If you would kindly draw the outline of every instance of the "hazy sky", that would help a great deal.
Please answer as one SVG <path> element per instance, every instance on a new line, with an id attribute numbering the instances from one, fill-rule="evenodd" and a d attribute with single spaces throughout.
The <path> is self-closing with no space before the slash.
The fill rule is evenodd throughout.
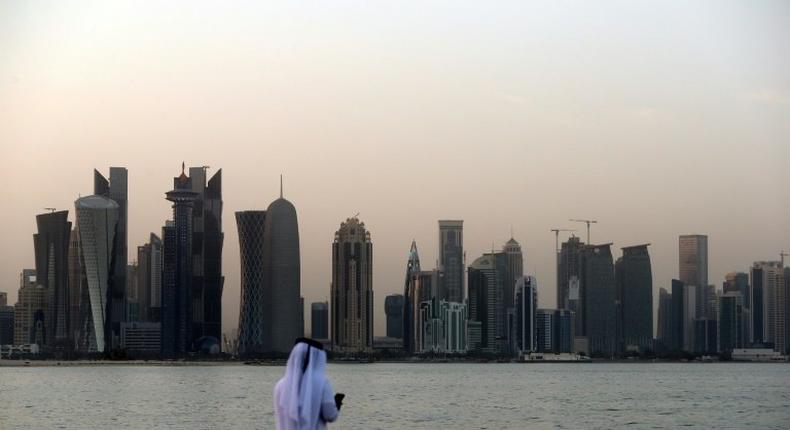
<path id="1" fill-rule="evenodd" d="M 753 260 L 777 259 L 781 249 L 790 249 L 790 3 L 785 1 L 609 2 L 373 2 L 217 2 L 153 3 L 3 1 L 0 5 L 0 244 L 0 286 L 15 303 L 20 269 L 34 266 L 32 240 L 36 215 L 46 207 L 68 209 L 73 220 L 73 200 L 92 191 L 92 170 L 125 165 L 129 170 L 129 261 L 151 231 L 158 232 L 172 210 L 164 198 L 183 160 L 189 165 L 224 169 L 224 330 L 236 327 L 239 301 L 239 251 L 233 211 L 265 208 L 278 194 L 278 174 L 285 174 L 285 195 L 298 209 L 301 239 L 302 291 L 307 303 L 329 297 L 331 242 L 340 222 L 359 211 L 373 239 L 376 335 L 384 335 L 383 297 L 401 291 L 410 241 L 416 238 L 423 266 L 430 267 L 437 257 L 437 219 L 464 219 L 467 262 L 509 239 L 511 225 L 525 252 L 526 272 L 538 276 L 541 307 L 555 306 L 554 237 L 549 228 L 574 226 L 568 218 L 594 218 L 593 242 L 612 242 L 617 247 L 650 242 L 656 292 L 677 276 L 677 235 L 689 233 L 709 234 L 710 280 L 719 286 L 726 272 L 747 269 Z"/>

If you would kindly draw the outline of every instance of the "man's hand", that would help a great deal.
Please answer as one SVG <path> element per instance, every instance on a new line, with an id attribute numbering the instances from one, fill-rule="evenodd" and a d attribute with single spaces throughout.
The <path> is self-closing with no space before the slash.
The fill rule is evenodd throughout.
<path id="1" fill-rule="evenodd" d="M 334 397 L 335 403 L 338 410 L 338 412 L 341 408 L 343 400 L 345 396 L 345 394 L 340 393 L 336 393 Z"/>

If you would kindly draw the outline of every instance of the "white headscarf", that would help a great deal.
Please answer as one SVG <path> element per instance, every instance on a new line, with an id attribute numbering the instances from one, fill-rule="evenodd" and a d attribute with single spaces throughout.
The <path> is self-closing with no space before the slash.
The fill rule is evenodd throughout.
<path id="1" fill-rule="evenodd" d="M 325 381 L 326 353 L 322 350 L 311 346 L 300 341 L 293 348 L 288 359 L 286 371 L 284 377 L 278 382 L 282 384 L 282 394 L 279 400 L 279 409 L 285 411 L 288 419 L 299 423 L 298 428 L 303 429 L 311 429 L 315 428 L 320 415 L 322 397 Z M 309 362 L 304 366 L 309 353 Z"/>

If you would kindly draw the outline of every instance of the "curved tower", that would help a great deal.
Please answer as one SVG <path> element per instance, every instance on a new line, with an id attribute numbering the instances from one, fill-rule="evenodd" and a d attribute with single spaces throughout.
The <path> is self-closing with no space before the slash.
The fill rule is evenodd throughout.
<path id="1" fill-rule="evenodd" d="M 265 211 L 248 210 L 236 212 L 236 217 L 239 239 L 241 271 L 241 293 L 238 335 L 238 351 L 240 355 L 264 352 L 264 303 L 264 272 L 263 268 L 264 256 L 264 236 L 266 215 Z"/>
<path id="2" fill-rule="evenodd" d="M 265 292 L 264 296 L 266 303 L 264 310 L 264 347 L 267 352 L 289 353 L 296 338 L 303 336 L 303 312 L 300 294 L 300 257 L 298 224 L 296 210 L 292 203 L 283 198 L 281 193 L 281 197 L 270 204 L 265 214 L 263 267 Z"/>
<path id="3" fill-rule="evenodd" d="M 96 195 L 81 198 L 75 201 L 75 208 L 81 248 L 88 288 L 91 320 L 93 332 L 90 337 L 94 337 L 97 352 L 105 352 L 107 346 L 111 346 L 110 339 L 111 334 L 110 327 L 108 304 L 109 293 L 108 289 L 112 273 L 114 252 L 116 245 L 116 231 L 120 216 L 118 204 L 109 198 Z"/>

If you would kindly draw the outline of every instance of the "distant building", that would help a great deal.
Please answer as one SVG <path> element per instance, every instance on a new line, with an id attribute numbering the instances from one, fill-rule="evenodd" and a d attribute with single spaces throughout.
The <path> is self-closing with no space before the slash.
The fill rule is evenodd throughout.
<path id="1" fill-rule="evenodd" d="M 584 320 L 582 335 L 588 338 L 590 353 L 595 354 L 611 355 L 617 352 L 617 317 L 616 306 L 617 292 L 614 273 L 614 266 L 610 247 L 611 243 L 602 245 L 586 245 L 583 251 L 581 262 L 581 272 L 582 312 Z"/>
<path id="2" fill-rule="evenodd" d="M 467 349 L 467 323 L 466 304 L 451 302 L 435 299 L 420 303 L 419 321 L 422 332 L 420 338 L 422 342 L 417 352 L 424 353 L 465 353 Z"/>
<path id="3" fill-rule="evenodd" d="M 0 306 L 4 306 L 7 305 L 7 293 L 5 292 L 0 292 Z"/>
<path id="4" fill-rule="evenodd" d="M 537 283 L 534 277 L 528 276 L 523 276 L 516 281 L 515 292 L 515 318 L 516 324 L 515 337 L 515 350 L 522 354 L 526 354 L 538 351 L 537 344 L 537 328 L 538 298 Z"/>
<path id="5" fill-rule="evenodd" d="M 74 341 L 75 350 L 81 352 L 89 352 L 91 347 L 92 323 L 92 316 L 87 278 L 84 261 L 81 249 L 78 222 L 74 226 L 70 234 L 68 264 L 69 302 L 69 325 L 71 332 L 70 336 Z M 95 353 L 95 341 L 93 341 L 93 350 Z"/>
<path id="6" fill-rule="evenodd" d="M 325 340 L 329 339 L 329 302 L 315 302 L 311 304 L 311 335 L 312 339 Z"/>
<path id="7" fill-rule="evenodd" d="M 0 345 L 14 345 L 14 314 L 15 310 L 13 306 L 7 306 L 4 296 L 2 300 L 0 300 L 0 321 Z M 2 292 L 1 294 L 5 296 L 8 293 Z"/>
<path id="8" fill-rule="evenodd" d="M 557 288 L 557 307 L 560 309 L 569 309 L 575 313 L 575 331 L 579 336 L 583 336 L 584 315 L 582 307 L 581 278 L 581 257 L 584 247 L 584 243 L 577 237 L 573 236 L 563 243 L 560 251 L 559 262 Z"/>
<path id="9" fill-rule="evenodd" d="M 617 296 L 619 307 L 619 319 L 618 324 L 621 329 L 621 341 L 623 350 L 631 350 L 636 349 L 642 352 L 653 349 L 653 292 L 651 263 L 647 244 L 622 248 L 623 256 L 617 260 L 616 266 Z"/>
<path id="10" fill-rule="evenodd" d="M 44 318 L 46 295 L 46 291 L 44 287 L 37 284 L 36 273 L 35 269 L 23 269 L 20 275 L 20 286 L 18 292 L 18 297 L 14 312 L 14 345 L 38 344 L 39 345 L 43 344 L 44 334 Z"/>
<path id="11" fill-rule="evenodd" d="M 506 265 L 503 301 L 503 308 L 510 309 L 514 307 L 514 303 L 516 283 L 523 278 L 523 269 L 524 265 L 522 249 L 519 243 L 512 237 L 504 244 L 502 251 L 505 255 L 506 261 Z"/>
<path id="12" fill-rule="evenodd" d="M 707 295 L 708 277 L 708 237 L 705 235 L 681 235 L 679 238 L 679 280 L 688 286 L 694 286 L 696 295 L 695 300 L 696 311 L 695 318 L 703 318 L 707 317 L 708 309 L 706 308 L 708 301 Z"/>
<path id="13" fill-rule="evenodd" d="M 783 272 L 784 290 L 784 320 L 785 324 L 784 328 L 785 338 L 784 342 L 785 346 L 783 353 L 790 356 L 790 268 L 785 267 Z"/>
<path id="14" fill-rule="evenodd" d="M 264 262 L 265 223 L 266 211 L 259 211 L 248 210 L 235 213 L 239 239 L 241 268 L 240 273 L 241 292 L 237 352 L 241 355 L 265 352 L 265 337 L 264 339 L 266 306 L 272 304 L 266 302 L 265 295 L 263 260 Z"/>
<path id="15" fill-rule="evenodd" d="M 469 267 L 468 276 L 469 296 L 468 300 L 469 312 L 469 334 L 470 338 L 469 349 L 474 351 L 486 353 L 497 353 L 501 351 L 500 346 L 501 341 L 497 336 L 497 311 L 502 309 L 501 303 L 504 289 L 504 272 L 503 268 L 506 261 L 503 253 L 488 253 L 476 259 Z"/>
<path id="16" fill-rule="evenodd" d="M 776 324 L 783 314 L 777 301 L 778 286 L 783 284 L 783 269 L 779 261 L 758 261 L 752 265 L 750 273 L 751 278 L 749 300 L 751 306 L 750 343 L 757 346 L 776 347 Z"/>
<path id="17" fill-rule="evenodd" d="M 48 347 L 61 349 L 71 347 L 69 323 L 69 310 L 68 258 L 71 223 L 67 220 L 68 210 L 42 214 L 36 216 L 37 232 L 34 236 L 34 245 L 37 283 L 44 287 L 46 299 L 44 321 L 45 331 L 44 342 Z"/>
<path id="18" fill-rule="evenodd" d="M 115 229 L 110 261 L 113 266 L 108 270 L 111 275 L 108 282 L 105 315 L 106 313 L 107 347 L 111 349 L 120 347 L 120 324 L 126 321 L 126 301 L 125 294 L 127 285 L 126 276 L 126 269 L 128 262 L 128 173 L 125 167 L 110 167 L 109 180 L 94 168 L 94 195 L 106 197 L 116 203 L 117 220 Z"/>
<path id="19" fill-rule="evenodd" d="M 723 352 L 730 352 L 734 350 L 743 348 L 745 344 L 746 334 L 744 323 L 744 311 L 743 298 L 739 289 L 728 291 L 719 296 L 718 345 L 718 351 Z"/>
<path id="20" fill-rule="evenodd" d="M 663 349 L 670 349 L 672 345 L 672 295 L 665 288 L 660 288 L 659 293 L 658 313 L 657 342 Z"/>
<path id="21" fill-rule="evenodd" d="M 410 323 L 409 334 L 412 338 L 409 342 L 404 344 L 404 350 L 408 352 L 415 353 L 423 352 L 425 343 L 424 339 L 425 325 L 425 315 L 422 310 L 425 304 L 438 297 L 439 283 L 439 273 L 437 269 L 430 271 L 419 271 L 411 273 L 411 280 L 407 282 L 409 298 L 408 312 L 413 312 L 413 316 L 410 316 Z"/>
<path id="22" fill-rule="evenodd" d="M 672 279 L 672 306 L 671 310 L 672 322 L 672 350 L 677 352 L 684 351 L 689 353 L 694 351 L 695 343 L 694 339 L 695 331 L 694 323 L 696 312 L 696 295 L 695 286 L 691 285 L 686 285 L 681 281 Z"/>
<path id="23" fill-rule="evenodd" d="M 138 306 L 139 320 L 143 322 L 160 322 L 161 318 L 161 283 L 162 261 L 162 240 L 155 234 L 151 232 L 148 243 L 137 248 L 137 281 Z"/>
<path id="24" fill-rule="evenodd" d="M 413 240 L 410 249 L 407 264 L 404 285 L 403 329 L 402 330 L 404 351 L 412 353 L 416 352 L 415 339 L 415 332 L 417 329 L 417 316 L 419 305 L 423 300 L 420 298 L 415 298 L 417 283 L 419 280 L 417 275 L 420 271 L 420 264 L 416 241 Z"/>
<path id="25" fill-rule="evenodd" d="M 737 292 L 743 297 L 743 306 L 748 309 L 750 305 L 748 301 L 749 291 L 749 274 L 742 272 L 730 272 L 725 275 L 725 280 L 723 284 L 723 293 Z"/>
<path id="26" fill-rule="evenodd" d="M 463 220 L 439 220 L 439 269 L 442 274 L 439 299 L 460 303 L 464 301 L 465 297 L 464 292 L 464 262 L 463 239 Z"/>
<path id="27" fill-rule="evenodd" d="M 95 343 L 97 352 L 107 352 L 114 346 L 120 346 L 120 324 L 117 341 L 115 339 L 113 309 L 108 300 L 118 297 L 112 289 L 114 282 L 120 282 L 119 279 L 125 279 L 126 265 L 122 266 L 123 274 L 116 277 L 114 271 L 118 266 L 113 264 L 117 243 L 115 239 L 119 217 L 119 205 L 109 198 L 99 195 L 78 198 L 75 202 L 76 214 L 82 258 L 84 262 L 90 307 L 90 337 Z M 123 309 L 124 301 L 120 300 L 121 311 L 115 305 L 115 315 L 124 314 Z M 120 294 L 121 299 L 125 294 L 125 286 Z"/>
<path id="28" fill-rule="evenodd" d="M 694 351 L 697 354 L 710 355 L 718 353 L 718 329 L 716 320 L 707 318 L 703 318 L 694 320 L 694 330 L 695 328 L 694 339 L 695 344 Z"/>
<path id="29" fill-rule="evenodd" d="M 331 287 L 332 325 L 332 346 L 335 351 L 352 353 L 361 352 L 372 352 L 373 330 L 373 290 L 372 279 L 373 247 L 369 232 L 358 218 L 354 217 L 343 222 L 336 233 L 332 248 L 332 282 Z"/>
<path id="30" fill-rule="evenodd" d="M 155 356 L 159 354 L 161 350 L 161 330 L 160 323 L 144 322 L 131 322 L 121 324 L 121 344 L 128 354 L 132 356 Z"/>
<path id="31" fill-rule="evenodd" d="M 403 325 L 404 296 L 400 294 L 394 294 L 386 297 L 385 300 L 386 328 L 387 337 L 392 338 L 403 338 Z"/>
<path id="32" fill-rule="evenodd" d="M 292 203 L 284 198 L 281 190 L 280 197 L 272 202 L 267 208 L 265 216 L 263 269 L 264 283 L 264 347 L 266 351 L 287 354 L 293 347 L 295 339 L 304 335 L 304 308 L 301 296 L 300 263 L 299 230 L 296 209 Z"/>

